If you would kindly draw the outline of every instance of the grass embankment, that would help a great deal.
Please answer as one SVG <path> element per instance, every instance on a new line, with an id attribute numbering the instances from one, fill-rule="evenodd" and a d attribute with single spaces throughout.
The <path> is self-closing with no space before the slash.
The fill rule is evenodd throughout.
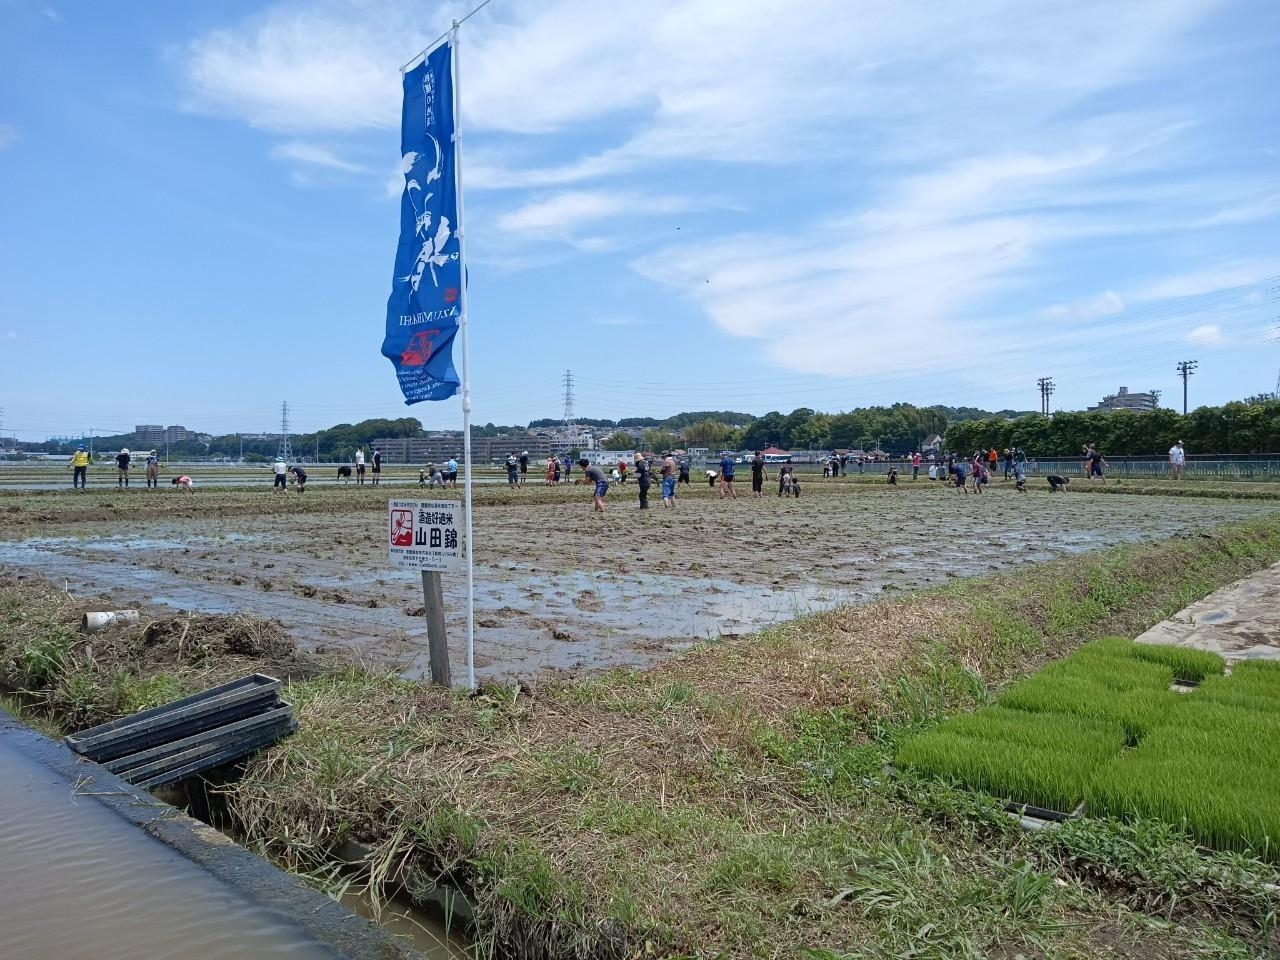
<path id="1" fill-rule="evenodd" d="M 1088 644 L 1077 653 L 1008 688 L 992 706 L 905 740 L 896 757 L 902 766 L 927 774 L 945 776 L 1000 797 L 1068 812 L 1083 803 L 1089 816 L 1152 816 L 1186 828 L 1204 845 L 1276 859 L 1280 841 L 1280 778 L 1274 762 L 1274 746 L 1280 742 L 1280 662 L 1239 663 L 1230 678 L 1221 676 L 1225 663 L 1215 654 L 1188 649 L 1143 645 L 1112 638 Z M 1174 678 L 1205 684 L 1183 695 L 1170 689 Z"/>
<path id="2" fill-rule="evenodd" d="M 1108 479 L 1105 483 L 1074 477 L 1066 491 L 1073 493 L 1126 494 L 1132 495 L 1188 497 L 1197 498 L 1246 500 L 1280 500 L 1280 483 L 1263 481 L 1240 481 L 1205 479 L 1177 481 L 1148 478 L 1124 479 Z M 1029 483 L 1042 485 L 1046 482 L 1043 477 L 1029 479 Z"/>
<path id="3" fill-rule="evenodd" d="M 1159 543 L 1092 554 L 897 600 L 842 608 L 735 641 L 700 649 L 655 670 L 464 695 L 355 670 L 291 684 L 301 730 L 251 764 L 228 798 L 250 838 L 276 859 L 303 872 L 327 869 L 331 850 L 348 838 L 376 848 L 367 870 L 374 880 L 396 877 L 413 889 L 442 878 L 466 891 L 476 910 L 476 937 L 485 948 L 520 957 L 621 957 L 639 955 L 866 957 L 895 956 L 1250 956 L 1274 942 L 1274 870 L 1238 855 L 1199 856 L 1189 836 L 1155 821 L 1081 821 L 1044 834 L 1026 835 L 1012 825 L 996 803 L 933 782 L 880 776 L 902 735 L 986 700 L 988 692 L 1104 634 L 1131 636 L 1223 584 L 1280 559 L 1280 520 L 1271 519 Z M 24 632 L 0 631 L 5 670 L 20 662 L 41 627 L 29 621 Z M 55 691 L 68 675 L 94 670 L 75 648 L 40 682 Z M 6 587 L 2 626 L 11 626 L 15 608 Z"/>

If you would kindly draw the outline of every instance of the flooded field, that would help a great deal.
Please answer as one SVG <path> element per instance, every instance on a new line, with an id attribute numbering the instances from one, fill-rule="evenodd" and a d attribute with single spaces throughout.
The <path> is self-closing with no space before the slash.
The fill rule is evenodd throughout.
<path id="1" fill-rule="evenodd" d="M 720 501 L 698 488 L 683 493 L 679 511 L 636 511 L 633 489 L 611 492 L 609 514 L 592 517 L 581 490 L 528 491 L 527 502 L 485 504 L 477 509 L 477 665 L 480 676 L 521 676 L 549 670 L 589 670 L 649 664 L 697 642 L 749 632 L 812 611 L 1125 542 L 1159 538 L 1274 512 L 1277 504 L 1182 498 L 1028 494 L 999 489 L 981 497 L 960 496 L 928 483 L 902 490 L 813 483 L 801 501 L 777 499 Z M 428 668 L 418 575 L 389 569 L 385 558 L 383 511 L 361 490 L 358 505 L 329 490 L 327 500 L 308 501 L 306 513 L 288 513 L 292 500 L 232 492 L 220 496 L 242 500 L 233 516 L 145 517 L 126 521 L 58 524 L 56 508 L 0 546 L 0 563 L 66 583 L 75 591 L 109 593 L 120 603 L 212 612 L 249 611 L 280 620 L 306 649 L 349 653 L 421 676 Z M 464 585 L 461 577 L 445 577 L 452 652 L 462 656 Z M 78 498 L 45 498 L 54 507 Z"/>

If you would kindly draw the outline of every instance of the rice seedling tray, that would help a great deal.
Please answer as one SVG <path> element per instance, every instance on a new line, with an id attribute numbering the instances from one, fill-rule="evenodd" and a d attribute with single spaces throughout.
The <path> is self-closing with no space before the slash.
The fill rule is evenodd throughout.
<path id="1" fill-rule="evenodd" d="M 264 712 L 278 705 L 281 681 L 262 674 L 254 674 L 169 703 L 105 723 L 66 737 L 64 742 L 73 750 L 98 763 L 137 752 Z"/>

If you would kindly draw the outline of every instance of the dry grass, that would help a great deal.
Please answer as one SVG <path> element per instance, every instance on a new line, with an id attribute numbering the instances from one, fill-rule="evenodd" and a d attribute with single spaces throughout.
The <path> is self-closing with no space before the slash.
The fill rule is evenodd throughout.
<path id="1" fill-rule="evenodd" d="M 939 888 L 898 908 L 938 914 L 946 932 L 931 955 L 972 955 L 1009 940 L 1071 955 L 1077 935 L 1059 921 L 1110 909 L 1037 886 L 1030 916 L 1000 906 L 1010 892 L 1012 860 L 1025 841 L 998 831 L 994 851 L 967 828 L 919 821 L 909 806 L 873 787 L 884 752 L 875 741 L 886 726 L 932 718 L 982 697 L 987 683 L 998 684 L 1123 623 L 1155 622 L 1185 595 L 1280 558 L 1280 526 L 1273 520 L 1199 538 L 1115 551 L 921 596 L 834 611 L 740 640 L 700 649 L 651 671 L 459 696 L 357 671 L 292 687 L 302 726 L 298 736 L 267 753 L 231 791 L 231 806 L 268 851 L 299 869 L 321 866 L 336 843 L 353 837 L 375 847 L 369 871 L 424 886 L 440 878 L 467 891 L 475 902 L 482 945 L 499 953 L 524 957 L 625 957 L 643 953 L 797 957 L 802 946 L 839 953 L 858 943 L 919 947 L 875 898 L 902 898 L 919 882 Z M 993 904 L 992 909 L 960 908 L 948 898 Z M 880 886 L 867 886 L 866 871 L 883 873 Z"/>
<path id="2" fill-rule="evenodd" d="M 1089 925 L 1115 923 L 1120 935 L 1164 943 L 1197 935 L 1194 930 L 1153 931 L 1125 911 L 1154 901 L 1149 880 L 1127 877 L 1134 890 L 1118 900 L 1068 874 L 1055 885 L 1043 853 L 982 801 L 931 786 L 909 795 L 881 781 L 880 769 L 898 731 L 981 701 L 988 691 L 1100 635 L 1136 632 L 1220 584 L 1280 559 L 1280 522 L 1270 519 L 1152 545 L 1088 555 L 898 600 L 848 607 L 691 652 L 656 669 L 462 695 L 351 668 L 290 684 L 301 727 L 295 736 L 260 755 L 226 797 L 249 840 L 299 872 L 326 870 L 338 845 L 351 838 L 372 846 L 364 880 L 420 890 L 441 879 L 465 891 L 475 905 L 479 948 L 496 954 L 537 958 L 633 957 L 641 955 L 848 956 L 1090 955 Z M 237 618 L 171 618 L 103 635 L 91 654 L 73 627 L 85 605 L 37 583 L 0 580 L 0 673 L 39 693 L 59 715 L 77 721 L 253 668 L 289 672 L 296 662 L 269 625 Z M 1213 906 L 1175 893 L 1182 918 L 1222 923 Z M 1232 930 L 1251 937 L 1251 913 Z"/>
<path id="3" fill-rule="evenodd" d="M 324 663 L 298 653 L 292 638 L 278 623 L 246 614 L 225 615 L 191 614 L 116 624 L 99 633 L 85 634 L 79 629 L 84 612 L 113 608 L 116 604 L 102 597 L 76 597 L 39 579 L 4 574 L 0 578 L 0 682 L 26 693 L 25 703 L 42 707 L 60 723 L 73 731 L 253 672 L 261 672 L 284 677 L 314 676 L 324 669 Z"/>

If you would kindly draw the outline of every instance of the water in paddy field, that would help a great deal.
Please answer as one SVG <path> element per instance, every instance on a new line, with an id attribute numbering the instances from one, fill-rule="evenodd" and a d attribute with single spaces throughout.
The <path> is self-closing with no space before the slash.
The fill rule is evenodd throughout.
<path id="1" fill-rule="evenodd" d="M 111 960 L 176 957 L 318 960 L 337 956 L 332 949 L 282 924 L 223 883 L 88 796 L 79 796 L 59 774 L 10 746 L 0 743 L 0 940 L 0 954 L 6 957 Z"/>

